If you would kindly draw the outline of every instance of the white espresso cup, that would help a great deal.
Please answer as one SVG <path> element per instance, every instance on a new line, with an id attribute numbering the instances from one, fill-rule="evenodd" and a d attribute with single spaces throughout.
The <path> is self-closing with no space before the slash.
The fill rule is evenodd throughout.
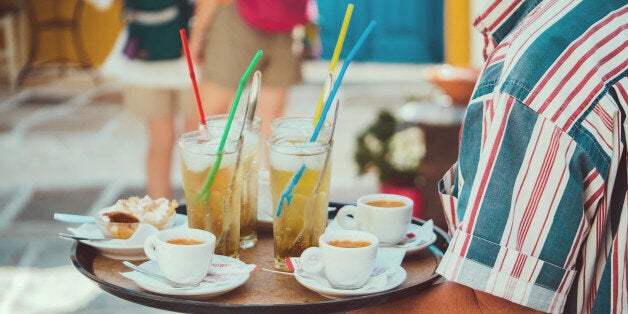
<path id="1" fill-rule="evenodd" d="M 304 272 L 317 273 L 323 271 L 327 279 L 334 289 L 354 289 L 362 287 L 369 279 L 375 267 L 375 263 L 378 245 L 378 239 L 373 235 L 366 232 L 354 230 L 337 230 L 322 234 L 319 238 L 319 247 L 311 247 L 305 250 L 301 255 L 301 266 Z"/>
<path id="2" fill-rule="evenodd" d="M 413 201 L 409 198 L 404 196 L 392 194 L 369 194 L 359 198 L 357 202 L 357 206 L 351 205 L 347 205 L 340 209 L 336 217 L 338 223 L 342 228 L 351 230 L 357 229 L 374 234 L 378 238 L 381 243 L 395 244 L 400 242 L 404 237 L 411 222 L 413 206 Z M 348 217 L 350 214 L 353 218 Z"/>
<path id="3" fill-rule="evenodd" d="M 216 241 L 215 235 L 207 231 L 198 229 L 188 228 L 175 228 L 161 231 L 154 235 L 149 236 L 144 243 L 144 251 L 149 259 L 156 261 L 163 275 L 168 279 L 178 284 L 185 285 L 191 285 L 196 284 L 202 281 L 209 271 L 212 262 Z"/>

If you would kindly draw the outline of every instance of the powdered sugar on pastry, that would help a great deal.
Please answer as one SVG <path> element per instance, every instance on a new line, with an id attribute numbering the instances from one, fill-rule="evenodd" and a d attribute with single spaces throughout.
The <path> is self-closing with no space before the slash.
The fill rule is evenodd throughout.
<path id="1" fill-rule="evenodd" d="M 178 205 L 177 200 L 170 200 L 163 198 L 152 200 L 148 195 L 143 198 L 135 197 L 131 197 L 127 199 L 118 200 L 114 205 L 101 210 L 98 214 L 102 215 L 109 212 L 113 212 L 117 211 L 131 214 L 138 218 L 141 222 L 154 224 L 157 228 L 164 227 L 160 223 L 164 222 L 173 216 Z"/>

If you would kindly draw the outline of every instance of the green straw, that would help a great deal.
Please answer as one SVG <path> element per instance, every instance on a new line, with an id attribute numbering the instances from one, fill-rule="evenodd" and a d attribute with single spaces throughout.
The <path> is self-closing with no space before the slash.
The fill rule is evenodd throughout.
<path id="1" fill-rule="evenodd" d="M 208 176 L 201 190 L 197 195 L 197 198 L 203 197 L 206 202 L 209 199 L 210 193 L 209 189 L 213 183 L 222 159 L 224 149 L 231 125 L 233 121 L 241 95 L 248 79 L 248 78 L 259 60 L 263 54 L 263 50 L 258 50 L 239 82 L 238 88 L 226 123 L 218 150 L 217 157 L 212 168 L 211 172 Z"/>

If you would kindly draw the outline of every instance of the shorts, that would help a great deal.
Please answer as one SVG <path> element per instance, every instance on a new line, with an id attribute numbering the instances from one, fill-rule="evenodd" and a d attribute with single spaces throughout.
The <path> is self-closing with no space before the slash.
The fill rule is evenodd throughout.
<path id="1" fill-rule="evenodd" d="M 240 80 L 257 51 L 261 49 L 264 53 L 255 69 L 262 71 L 262 86 L 286 88 L 302 81 L 300 62 L 302 58 L 300 54 L 292 51 L 293 42 L 292 33 L 266 33 L 255 29 L 244 22 L 240 17 L 234 2 L 221 5 L 208 32 L 204 56 L 205 62 L 201 69 L 201 73 L 204 80 L 233 89 L 237 88 Z"/>
<path id="2" fill-rule="evenodd" d="M 143 119 L 150 119 L 168 117 L 176 115 L 180 113 L 187 117 L 192 118 L 196 117 L 196 106 L 192 88 L 178 89 L 150 88 L 146 87 L 130 86 L 124 88 L 123 97 L 123 101 L 125 106 L 129 111 Z"/>

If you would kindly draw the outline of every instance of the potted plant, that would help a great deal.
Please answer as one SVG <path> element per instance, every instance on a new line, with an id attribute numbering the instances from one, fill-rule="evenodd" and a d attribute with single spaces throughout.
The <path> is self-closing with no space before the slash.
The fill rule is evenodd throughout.
<path id="1" fill-rule="evenodd" d="M 426 152 L 426 148 L 423 130 L 416 126 L 404 126 L 390 111 L 382 110 L 376 120 L 357 136 L 357 146 L 354 157 L 358 165 L 358 169 L 360 176 L 372 170 L 377 174 L 380 184 L 380 192 L 403 195 L 411 198 L 415 202 L 414 217 L 420 217 L 422 208 L 421 199 L 421 188 L 423 180 L 421 173 L 421 162 Z"/>

